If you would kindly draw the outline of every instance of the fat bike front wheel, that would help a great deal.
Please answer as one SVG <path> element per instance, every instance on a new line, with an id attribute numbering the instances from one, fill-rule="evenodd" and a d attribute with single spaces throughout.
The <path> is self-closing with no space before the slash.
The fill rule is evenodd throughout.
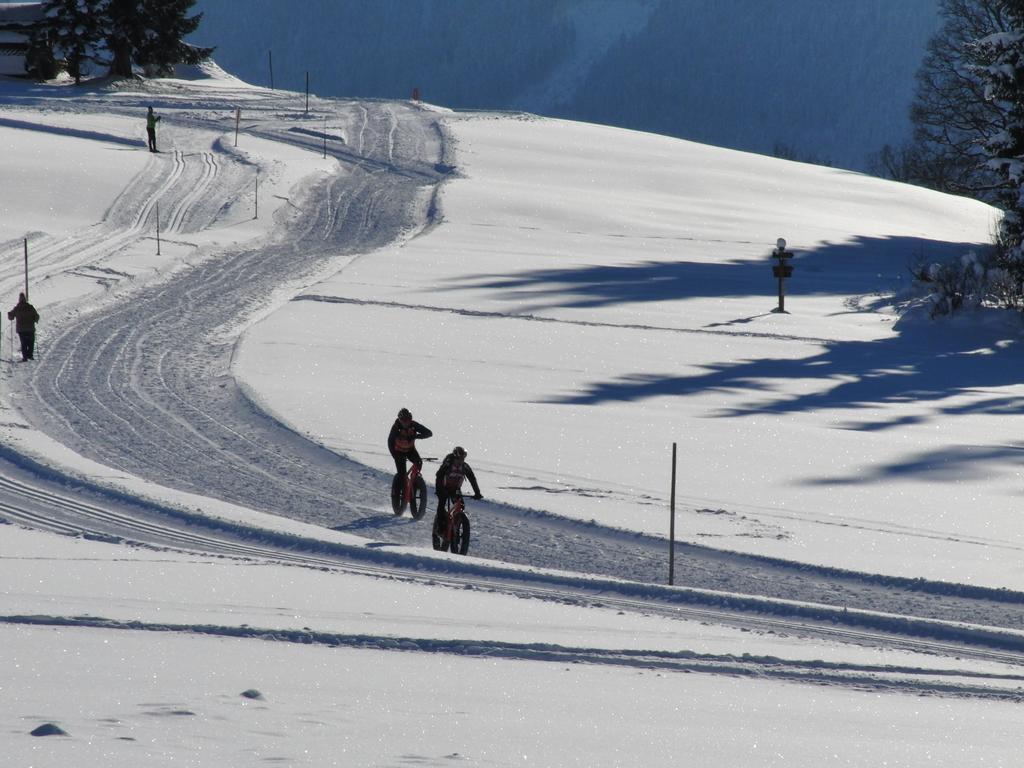
<path id="1" fill-rule="evenodd" d="M 470 541 L 470 522 L 468 517 L 463 513 L 458 513 L 455 518 L 453 525 L 453 533 L 450 545 L 451 552 L 457 554 L 464 555 L 468 552 Z"/>
<path id="2" fill-rule="evenodd" d="M 405 477 L 399 473 L 394 474 L 391 490 L 391 501 L 393 512 L 395 516 L 401 516 L 406 508 L 406 503 L 404 498 L 405 484 Z"/>
<path id="3" fill-rule="evenodd" d="M 412 498 L 410 510 L 412 517 L 416 520 L 421 520 L 426 511 L 427 505 L 427 488 L 426 483 L 422 476 L 418 476 L 413 486 L 412 493 Z"/>
<path id="4" fill-rule="evenodd" d="M 439 551 L 447 551 L 449 543 L 443 534 L 443 529 L 444 523 L 441 521 L 445 518 L 435 519 L 435 523 L 432 527 L 432 545 L 434 550 Z"/>

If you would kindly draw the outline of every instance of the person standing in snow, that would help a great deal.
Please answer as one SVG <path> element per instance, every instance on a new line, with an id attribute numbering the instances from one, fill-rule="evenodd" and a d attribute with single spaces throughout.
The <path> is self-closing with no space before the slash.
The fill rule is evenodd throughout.
<path id="1" fill-rule="evenodd" d="M 149 105 L 147 115 L 147 130 L 149 151 L 155 153 L 158 151 L 156 145 L 156 124 L 161 120 L 161 116 L 156 116 L 152 106 Z"/>
<path id="2" fill-rule="evenodd" d="M 19 294 L 19 300 L 15 307 L 8 312 L 8 319 L 16 321 L 15 327 L 20 340 L 22 357 L 23 361 L 32 360 L 34 356 L 35 326 L 39 319 L 39 315 L 36 309 L 28 301 L 24 292 Z"/>

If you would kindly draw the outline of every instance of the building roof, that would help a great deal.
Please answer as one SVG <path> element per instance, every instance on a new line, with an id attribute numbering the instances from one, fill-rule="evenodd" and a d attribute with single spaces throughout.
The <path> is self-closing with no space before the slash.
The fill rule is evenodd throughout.
<path id="1" fill-rule="evenodd" d="M 0 26 L 30 25 L 43 19 L 45 15 L 43 3 L 14 3 L 12 4 L 0 4 Z"/>

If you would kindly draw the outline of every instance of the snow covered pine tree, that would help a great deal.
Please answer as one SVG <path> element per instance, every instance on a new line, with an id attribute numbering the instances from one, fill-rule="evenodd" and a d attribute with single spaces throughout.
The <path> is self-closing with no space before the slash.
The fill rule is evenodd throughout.
<path id="1" fill-rule="evenodd" d="M 88 73 L 88 63 L 99 62 L 98 52 L 104 35 L 102 20 L 102 0 L 50 0 L 44 4 L 47 26 L 51 31 L 51 41 L 62 54 L 67 64 L 68 73 L 74 78 L 76 84 L 80 84 L 82 77 Z"/>
<path id="2" fill-rule="evenodd" d="M 1005 276 L 1005 288 L 1012 294 L 1002 298 L 1007 305 L 1024 310 L 1024 162 L 1024 0 L 1004 0 L 1000 5 L 1007 30 L 980 38 L 975 44 L 988 64 L 974 70 L 985 86 L 985 95 L 1004 115 L 1004 129 L 993 134 L 983 145 L 989 156 L 988 165 L 998 175 L 1000 182 L 996 200 L 1004 213 L 999 226 L 997 264 Z"/>

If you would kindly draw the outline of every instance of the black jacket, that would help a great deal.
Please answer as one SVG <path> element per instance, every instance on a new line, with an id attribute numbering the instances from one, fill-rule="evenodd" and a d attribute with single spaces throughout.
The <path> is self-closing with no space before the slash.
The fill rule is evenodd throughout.
<path id="1" fill-rule="evenodd" d="M 19 300 L 15 307 L 7 313 L 8 319 L 15 320 L 17 332 L 29 332 L 34 331 L 35 324 L 39 321 L 39 315 L 35 308 L 26 300 Z"/>
<path id="2" fill-rule="evenodd" d="M 413 420 L 408 428 L 403 426 L 397 418 L 390 431 L 387 444 L 389 450 L 393 455 L 397 453 L 407 453 L 414 445 L 415 439 L 425 439 L 432 436 L 432 431 Z"/>
<path id="3" fill-rule="evenodd" d="M 454 454 L 448 454 L 445 458 L 435 476 L 436 488 L 440 496 L 442 490 L 447 493 L 454 493 L 459 492 L 464 478 L 469 480 L 476 496 L 480 494 L 480 489 L 473 470 L 467 462 L 463 461 L 461 465 L 461 472 L 458 468 Z"/>

